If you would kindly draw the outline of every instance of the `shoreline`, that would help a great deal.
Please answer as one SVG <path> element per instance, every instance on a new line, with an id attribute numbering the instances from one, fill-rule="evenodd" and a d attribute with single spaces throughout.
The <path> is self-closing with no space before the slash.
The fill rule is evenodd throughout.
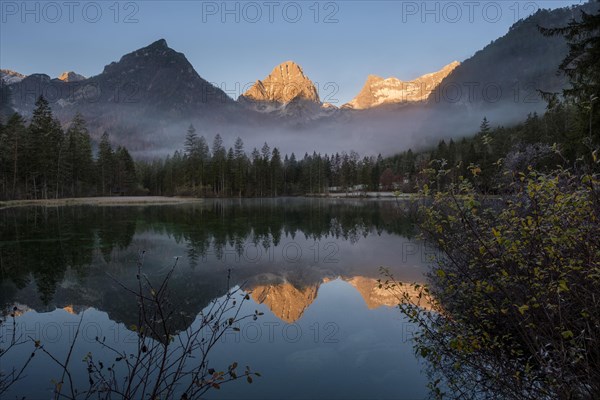
<path id="1" fill-rule="evenodd" d="M 123 197 L 93 197 L 71 198 L 48 199 L 28 200 L 16 200 L 0 201 L 0 210 L 11 208 L 35 206 L 48 207 L 83 205 L 100 206 L 128 206 L 151 205 L 173 205 L 202 202 L 205 199 L 199 198 L 150 196 L 127 196 Z"/>
<path id="2" fill-rule="evenodd" d="M 421 196 L 416 193 L 401 193 L 397 195 L 393 192 L 364 192 L 350 191 L 348 192 L 337 192 L 323 193 L 307 194 L 303 197 L 322 198 L 341 198 L 364 199 L 408 200 Z"/>
<path id="3" fill-rule="evenodd" d="M 214 200 L 214 198 L 175 197 L 155 196 L 129 196 L 117 197 L 92 197 L 70 198 L 26 200 L 12 200 L 0 201 L 0 210 L 12 208 L 27 207 L 50 207 L 73 206 L 87 205 L 92 206 L 133 206 L 156 205 L 174 205 L 200 203 L 206 200 Z M 302 196 L 291 196 L 293 197 L 329 199 L 378 200 L 384 201 L 397 200 L 402 201 L 414 199 L 416 194 L 403 194 L 399 196 L 394 196 L 392 192 L 355 193 L 351 192 L 349 193 L 309 194 Z M 222 199 L 231 199 L 231 197 L 219 198 Z M 269 199 L 276 198 L 282 197 L 269 197 Z"/>

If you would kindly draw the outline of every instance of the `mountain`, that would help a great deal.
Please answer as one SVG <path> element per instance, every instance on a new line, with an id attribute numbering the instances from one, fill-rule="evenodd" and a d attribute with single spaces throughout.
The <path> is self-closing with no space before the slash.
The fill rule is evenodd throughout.
<path id="1" fill-rule="evenodd" d="M 24 75 L 14 71 L 6 69 L 0 69 L 0 83 L 7 85 L 11 85 L 12 84 L 17 83 L 26 78 L 26 75 Z"/>
<path id="2" fill-rule="evenodd" d="M 566 41 L 561 36 L 547 37 L 540 33 L 539 27 L 554 27 L 565 26 L 573 19 L 579 19 L 582 10 L 589 12 L 597 12 L 600 7 L 599 2 L 591 2 L 583 5 L 551 10 L 541 9 L 531 16 L 516 23 L 510 28 L 507 34 L 494 41 L 465 61 L 451 72 L 441 83 L 438 90 L 432 94 L 430 102 L 462 106 L 463 109 L 496 109 L 504 105 L 512 105 L 533 111 L 544 111 L 545 104 L 538 91 L 553 92 L 561 92 L 567 85 L 566 77 L 558 73 L 558 67 L 569 51 Z"/>
<path id="3" fill-rule="evenodd" d="M 160 110 L 179 113 L 196 112 L 204 108 L 235 103 L 222 90 L 214 86 L 199 76 L 184 55 L 170 48 L 165 40 L 161 39 L 143 48 L 123 56 L 118 62 L 114 62 L 106 66 L 101 74 L 85 82 L 96 83 L 108 90 L 101 90 L 101 99 L 108 102 L 134 102 L 147 105 Z"/>
<path id="4" fill-rule="evenodd" d="M 0 119 L 15 111 L 30 117 L 38 95 L 45 94 L 60 122 L 67 123 L 78 111 L 84 115 L 93 138 L 97 140 L 105 130 L 116 145 L 126 145 L 137 156 L 151 157 L 180 149 L 188 126 L 192 123 L 209 138 L 220 132 L 226 143 L 232 143 L 238 135 L 248 148 L 260 147 L 265 141 L 285 152 L 309 153 L 317 149 L 322 152 L 355 151 L 368 154 L 388 154 L 405 149 L 428 146 L 442 138 L 458 137 L 473 134 L 485 115 L 493 125 L 511 124 L 524 119 L 531 111 L 544 112 L 546 105 L 537 90 L 559 92 L 567 86 L 567 78 L 557 74 L 559 65 L 567 54 L 568 46 L 562 37 L 543 37 L 537 27 L 564 26 L 582 10 L 593 13 L 600 5 L 596 2 L 555 10 L 541 10 L 513 25 L 507 33 L 459 64 L 455 62 L 438 71 L 408 82 L 393 78 L 370 76 L 360 93 L 349 103 L 340 109 L 321 102 L 316 86 L 296 63 L 288 61 L 276 66 L 267 77 L 258 81 L 235 101 L 200 76 L 183 54 L 171 49 L 163 39 L 125 55 L 121 59 L 106 66 L 100 74 L 83 80 L 53 79 L 43 74 L 33 74 L 26 77 L 3 71 L 3 82 L 10 79 L 11 84 L 0 84 Z"/>
<path id="5" fill-rule="evenodd" d="M 246 100 L 256 102 L 285 104 L 297 99 L 301 99 L 316 103 L 320 103 L 319 97 L 315 86 L 311 80 L 306 76 L 300 66 L 292 61 L 287 61 L 275 67 L 269 75 L 263 80 L 259 80 L 248 90 L 244 94 L 240 96 L 241 100 Z"/>
<path id="6" fill-rule="evenodd" d="M 54 110 L 60 113 L 61 109 L 67 110 L 105 109 L 111 106 L 145 109 L 153 114 L 157 111 L 161 114 L 168 114 L 181 116 L 200 113 L 204 109 L 236 104 L 223 91 L 201 78 L 183 54 L 170 48 L 165 40 L 161 39 L 145 47 L 125 55 L 118 61 L 105 66 L 101 74 L 86 79 L 74 73 L 65 73 L 58 79 L 52 80 L 45 74 L 34 74 L 25 78 L 16 85 L 12 85 L 14 107 L 25 113 L 30 112 L 38 95 L 46 94 Z M 28 96 L 18 96 L 23 93 Z"/>
<path id="7" fill-rule="evenodd" d="M 341 107 L 359 110 L 368 109 L 393 104 L 401 104 L 427 101 L 428 97 L 450 73 L 461 64 L 456 60 L 436 72 L 426 74 L 411 81 L 403 81 L 393 77 L 385 79 L 375 75 L 369 75 L 365 84 L 362 89 L 356 97 Z"/>
<path id="8" fill-rule="evenodd" d="M 14 110 L 26 116 L 30 116 L 38 97 L 43 94 L 49 102 L 55 114 L 61 122 L 66 123 L 79 111 L 88 123 L 93 138 L 98 139 L 104 131 L 109 132 L 115 143 L 126 146 L 135 152 L 172 146 L 174 133 L 184 132 L 191 122 L 198 124 L 215 124 L 237 120 L 244 117 L 237 112 L 240 108 L 236 102 L 200 76 L 184 55 L 170 48 L 165 40 L 161 39 L 147 46 L 122 56 L 120 60 L 106 65 L 100 74 L 81 80 L 73 73 L 62 74 L 67 79 L 52 79 L 46 74 L 33 74 L 9 86 L 11 105 Z"/>
<path id="9" fill-rule="evenodd" d="M 298 287 L 287 281 L 255 285 L 251 291 L 252 299 L 259 304 L 264 304 L 281 320 L 288 323 L 293 323 L 300 319 L 308 307 L 316 300 L 321 283 L 328 283 L 333 279 L 329 277 L 323 277 L 320 282 Z M 431 309 L 431 304 L 424 298 L 419 300 L 419 292 L 409 284 L 403 284 L 394 291 L 379 287 L 379 283 L 376 279 L 362 276 L 354 276 L 350 277 L 339 277 L 355 288 L 360 294 L 369 309 L 373 309 L 384 306 L 391 307 L 396 307 L 405 295 L 414 303 L 426 309 Z"/>
<path id="10" fill-rule="evenodd" d="M 265 79 L 256 81 L 254 85 L 238 98 L 238 102 L 251 110 L 290 119 L 295 122 L 304 122 L 320 118 L 329 115 L 333 110 L 328 107 L 323 108 L 315 85 L 304 73 L 301 67 L 293 61 L 287 61 L 275 67 Z"/>
<path id="11" fill-rule="evenodd" d="M 450 73 L 431 94 L 419 120 L 413 120 L 415 128 L 408 134 L 415 138 L 413 147 L 429 146 L 442 138 L 447 139 L 474 134 L 485 116 L 495 126 L 515 124 L 525 119 L 530 113 L 544 113 L 547 107 L 547 101 L 542 97 L 541 92 L 561 93 L 568 85 L 568 78 L 559 71 L 559 66 L 568 54 L 568 44 L 562 36 L 546 37 L 540 33 L 539 27 L 556 27 L 565 26 L 573 19 L 579 19 L 582 11 L 595 14 L 600 7 L 599 2 L 591 2 L 581 5 L 551 10 L 541 9 L 532 15 L 513 24 L 505 35 L 495 40 L 465 60 Z"/>
<path id="12" fill-rule="evenodd" d="M 308 306 L 313 303 L 317 296 L 317 293 L 320 285 L 316 284 L 300 288 L 296 287 L 288 282 L 283 282 L 276 284 L 269 284 L 256 286 L 252 290 L 252 298 L 256 303 L 267 305 L 272 312 L 280 319 L 288 323 L 292 323 L 298 320 L 302 315 Z"/>
<path id="13" fill-rule="evenodd" d="M 63 73 L 57 78 L 60 80 L 64 82 L 77 82 L 82 81 L 86 79 L 87 78 L 82 75 L 78 74 L 72 71 L 68 71 Z"/>
<path id="14" fill-rule="evenodd" d="M 396 307 L 403 299 L 408 298 L 414 304 L 416 304 L 425 309 L 431 309 L 431 305 L 425 297 L 419 299 L 419 292 L 411 285 L 407 283 L 399 283 L 397 287 L 393 290 L 379 287 L 379 283 L 376 279 L 360 276 L 356 276 L 351 278 L 344 279 L 359 292 L 369 309 L 374 309 L 383 306 L 392 307 Z"/>

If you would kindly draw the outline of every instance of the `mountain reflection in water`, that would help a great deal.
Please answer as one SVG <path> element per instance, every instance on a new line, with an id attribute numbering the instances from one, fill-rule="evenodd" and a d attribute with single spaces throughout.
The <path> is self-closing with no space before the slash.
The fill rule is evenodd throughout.
<path id="1" fill-rule="evenodd" d="M 388 318 L 396 323 L 401 317 L 397 310 L 381 312 L 377 310 L 395 306 L 399 300 L 389 292 L 378 288 L 379 266 L 387 267 L 400 282 L 422 281 L 427 262 L 436 252 L 414 239 L 413 223 L 406 213 L 406 206 L 392 201 L 374 201 L 307 199 L 272 199 L 266 200 L 209 200 L 199 203 L 173 206 L 16 208 L 0 210 L 0 301 L 5 311 L 16 305 L 19 320 L 39 323 L 46 315 L 61 319 L 86 310 L 86 318 L 129 327 L 137 322 L 136 298 L 123 290 L 121 284 L 132 288 L 135 283 L 136 263 L 139 251 L 146 251 L 143 270 L 150 280 L 161 281 L 179 256 L 178 262 L 170 281 L 171 299 L 182 317 L 173 322 L 177 331 L 183 331 L 194 323 L 194 318 L 214 299 L 224 295 L 227 290 L 227 275 L 231 275 L 231 285 L 240 286 L 251 295 L 251 303 L 265 312 L 265 324 L 297 324 L 304 332 L 321 333 L 321 340 L 334 332 L 341 341 L 338 348 L 367 328 L 369 318 Z M 388 326 L 359 340 L 376 340 L 377 335 L 384 335 L 410 357 L 412 380 L 419 376 L 418 365 L 405 341 L 392 339 L 394 330 L 382 319 L 379 323 Z M 274 366 L 267 361 L 277 352 L 264 353 L 258 358 L 248 355 L 248 363 L 266 372 Z M 263 388 L 255 394 L 240 390 L 239 397 L 277 397 L 276 386 L 269 379 L 269 391 Z M 303 355 L 289 353 L 286 359 L 295 368 L 316 355 L 305 349 Z M 261 345 L 246 343 L 237 350 L 242 355 Z M 425 379 L 421 385 L 409 393 L 425 393 Z M 237 357 L 227 347 L 219 357 Z M 298 397 L 314 397 L 314 393 L 299 390 Z M 380 351 L 373 350 L 361 356 L 371 358 Z M 281 354 L 292 345 L 286 341 Z M 323 398 L 330 391 L 320 388 Z M 236 388 L 227 393 L 236 398 Z M 301 373 L 298 382 L 309 378 Z M 348 306 L 357 311 L 355 315 L 348 311 Z M 354 397 L 359 391 L 342 397 Z"/>

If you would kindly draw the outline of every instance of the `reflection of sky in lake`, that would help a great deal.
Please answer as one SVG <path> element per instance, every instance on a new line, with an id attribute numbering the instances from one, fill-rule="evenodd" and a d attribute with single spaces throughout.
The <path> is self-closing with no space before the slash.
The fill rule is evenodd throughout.
<path id="1" fill-rule="evenodd" d="M 393 306 L 395 299 L 375 289 L 380 266 L 388 267 L 399 281 L 422 281 L 424 262 L 433 251 L 391 229 L 381 229 L 380 222 L 383 218 L 388 228 L 392 216 L 389 209 L 369 211 L 359 207 L 360 221 L 342 222 L 338 232 L 319 236 L 313 233 L 327 227 L 330 215 L 316 219 L 301 209 L 301 215 L 307 215 L 294 233 L 286 231 L 286 212 L 276 220 L 265 217 L 249 224 L 258 231 L 270 225 L 269 235 L 248 234 L 221 236 L 213 228 L 206 230 L 206 225 L 241 224 L 240 220 L 265 211 L 250 208 L 219 224 L 214 221 L 222 216 L 209 207 L 201 210 L 203 223 L 195 223 L 197 210 L 174 223 L 174 215 L 157 215 L 135 208 L 115 218 L 128 227 L 129 239 L 106 250 L 97 239 L 92 240 L 90 259 L 82 268 L 68 268 L 56 277 L 50 301 L 40 295 L 39 272 L 31 265 L 33 279 L 20 286 L 7 278 L 0 282 L 4 304 L 17 303 L 34 310 L 17 317 L 17 327 L 32 336 L 46 338 L 46 348 L 58 354 L 66 354 L 67 341 L 79 318 L 63 310 L 79 312 L 85 309 L 83 334 L 75 348 L 72 366 L 84 386 L 87 381 L 82 357 L 89 351 L 98 359 L 111 357 L 93 341 L 97 335 L 125 350 L 135 336 L 124 327 L 136 322 L 135 300 L 123 294 L 113 278 L 129 286 L 134 282 L 135 261 L 138 251 L 146 250 L 144 270 L 152 279 L 161 279 L 177 256 L 181 256 L 170 284 L 173 298 L 185 315 L 193 317 L 213 299 L 225 294 L 227 270 L 231 269 L 232 283 L 253 291 L 251 299 L 244 307 L 251 313 L 256 309 L 265 313 L 256 321 L 244 321 L 239 331 L 229 333 L 211 355 L 211 362 L 223 369 L 234 360 L 263 374 L 251 385 L 237 381 L 208 396 L 222 398 L 422 398 L 426 396 L 426 380 L 408 339 L 413 328 Z M 50 397 L 53 379 L 60 378 L 46 358 L 38 353 L 26 376 L 8 395 L 28 394 L 31 398 Z M 53 247 L 39 247 L 36 259 L 56 257 L 55 247 L 60 245 L 63 253 L 75 252 L 91 242 L 77 239 L 80 234 L 68 222 Z M 16 360 L 30 355 L 30 344 L 2 358 L 2 367 L 17 365 Z M 334 217 L 358 210 L 342 206 L 327 209 Z M 15 250 L 6 243 L 15 243 L 5 231 L 0 249 L 4 253 Z M 124 237 L 123 230 L 104 226 L 105 236 Z M 95 237 L 99 236 L 95 221 L 86 221 Z M 27 241 L 22 235 L 18 240 L 22 245 Z M 198 237 L 206 240 L 199 244 Z M 11 326 L 4 326 L 5 333 Z"/>
<path id="2" fill-rule="evenodd" d="M 412 346 L 403 340 L 411 333 L 410 326 L 406 324 L 396 310 L 388 308 L 368 310 L 362 298 L 350 285 L 340 280 L 335 280 L 320 287 L 318 298 L 292 327 L 283 323 L 265 310 L 265 316 L 255 322 L 260 329 L 240 330 L 240 343 L 235 343 L 236 336 L 231 336 L 232 345 L 220 348 L 219 355 L 225 359 L 239 358 L 247 362 L 269 379 L 257 380 L 259 390 L 240 383 L 228 389 L 227 395 L 256 398 L 371 398 L 378 397 L 414 399 L 424 397 L 425 380 L 420 374 L 420 367 L 413 354 Z M 255 332 L 261 332 L 260 340 L 252 346 L 245 345 L 243 339 L 252 340 L 256 338 Z"/>
<path id="3" fill-rule="evenodd" d="M 231 332 L 224 337 L 211 357 L 211 364 L 222 368 L 234 361 L 260 372 L 262 376 L 249 386 L 244 380 L 225 385 L 219 392 L 209 392 L 209 398 L 320 398 L 324 399 L 375 398 L 413 399 L 426 397 L 426 379 L 421 374 L 421 366 L 414 356 L 411 344 L 407 340 L 412 336 L 413 326 L 405 321 L 396 309 L 385 307 L 369 310 L 360 294 L 349 284 L 341 280 L 335 280 L 320 286 L 318 297 L 299 320 L 292 324 L 283 322 L 269 311 L 268 307 L 250 301 L 245 308 L 250 312 L 257 310 L 266 314 L 255 321 L 242 322 L 239 332 Z M 89 309 L 85 313 L 80 337 L 75 348 L 71 364 L 77 380 L 85 387 L 87 380 L 85 365 L 81 360 L 90 351 L 96 359 L 108 365 L 115 357 L 95 343 L 95 337 L 106 338 L 106 343 L 124 350 L 133 350 L 136 336 L 123 325 L 113 322 L 105 312 Z M 17 326 L 20 332 L 41 338 L 48 351 L 64 359 L 69 338 L 73 337 L 79 318 L 61 309 L 46 313 L 28 312 L 17 318 Z M 31 398 L 50 398 L 53 386 L 50 380 L 59 378 L 59 370 L 47 357 L 38 353 L 29 368 L 26 378 L 17 384 L 10 393 L 28 393 Z M 24 360 L 33 348 L 32 344 L 24 344 L 23 351 L 10 354 L 3 361 L 3 365 L 20 364 L 17 360 Z M 5 332 L 10 333 L 12 328 L 6 327 Z"/>

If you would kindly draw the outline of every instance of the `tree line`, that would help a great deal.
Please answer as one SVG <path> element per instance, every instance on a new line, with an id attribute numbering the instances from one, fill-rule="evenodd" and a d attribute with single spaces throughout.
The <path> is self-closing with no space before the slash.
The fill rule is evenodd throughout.
<path id="1" fill-rule="evenodd" d="M 293 153 L 282 155 L 277 147 L 272 148 L 265 142 L 261 149 L 254 148 L 248 155 L 245 150 L 243 140 L 238 137 L 233 146 L 226 149 L 219 134 L 215 135 L 210 146 L 205 136 L 197 134 L 192 124 L 188 129 L 183 150 L 175 152 L 164 159 L 147 162 L 139 162 L 137 166 L 142 186 L 152 194 L 163 195 L 184 195 L 234 197 L 265 197 L 314 193 L 326 193 L 332 186 L 339 190 L 378 190 L 382 157 L 361 157 L 355 152 L 328 155 L 315 152 L 299 158 Z"/>
<path id="2" fill-rule="evenodd" d="M 78 113 L 65 130 L 53 115 L 48 102 L 41 96 L 37 101 L 31 120 L 28 125 L 24 118 L 17 113 L 12 114 L 5 124 L 0 123 L 0 197 L 6 199 L 41 199 L 119 194 L 135 194 L 138 188 L 135 164 L 128 150 L 123 147 L 113 148 L 107 133 L 103 134 L 99 144 L 97 158 L 93 158 L 92 143 L 84 118 Z"/>
<path id="3" fill-rule="evenodd" d="M 161 160 L 136 163 L 142 186 L 151 194 L 235 197 L 256 197 L 331 193 L 336 192 L 362 192 L 397 191 L 412 194 L 427 184 L 433 191 L 442 191 L 466 176 L 476 176 L 479 190 L 488 193 L 498 193 L 506 189 L 507 175 L 532 165 L 541 169 L 574 162 L 582 154 L 586 154 L 587 116 L 574 106 L 556 101 L 542 116 L 535 113 L 530 114 L 525 121 L 510 127 L 494 126 L 484 117 L 475 136 L 439 141 L 436 147 L 415 151 L 411 149 L 389 157 L 361 156 L 354 151 L 331 154 L 311 153 L 299 158 L 293 153 L 282 157 L 281 152 L 265 143 L 260 150 L 254 148 L 248 156 L 241 138 L 237 138 L 233 147 L 226 150 L 219 134 L 214 137 L 211 147 L 205 137 L 197 134 L 194 127 L 190 126 L 187 133 L 184 148 Z M 560 146 L 560 156 L 556 150 Z"/>
<path id="4" fill-rule="evenodd" d="M 4 199 L 43 199 L 69 197 L 126 195 L 200 196 L 205 197 L 269 197 L 337 192 L 398 191 L 411 194 L 426 185 L 435 191 L 442 191 L 466 176 L 476 176 L 481 192 L 499 192 L 507 174 L 531 165 L 541 168 L 572 161 L 585 152 L 588 118 L 575 107 L 558 101 L 551 105 L 544 115 L 530 114 L 524 122 L 511 127 L 493 127 L 485 116 L 477 132 L 473 137 L 440 141 L 436 147 L 417 151 L 410 149 L 390 157 L 360 156 L 355 151 L 331 154 L 311 153 L 299 158 L 293 153 L 282 155 L 278 148 L 271 149 L 267 142 L 247 154 L 242 139 L 238 137 L 232 147 L 226 148 L 219 133 L 215 135 L 210 146 L 204 135 L 198 135 L 193 125 L 189 127 L 182 149 L 162 159 L 134 161 L 126 147 L 113 148 L 108 133 L 103 134 L 97 146 L 97 156 L 93 157 L 92 142 L 84 118 L 78 113 L 65 130 L 54 117 L 47 101 L 42 97 L 38 100 L 29 125 L 18 113 L 10 116 L 6 124 L 0 124 L 0 196 Z M 560 158 L 553 149 L 555 145 L 561 146 Z"/>

